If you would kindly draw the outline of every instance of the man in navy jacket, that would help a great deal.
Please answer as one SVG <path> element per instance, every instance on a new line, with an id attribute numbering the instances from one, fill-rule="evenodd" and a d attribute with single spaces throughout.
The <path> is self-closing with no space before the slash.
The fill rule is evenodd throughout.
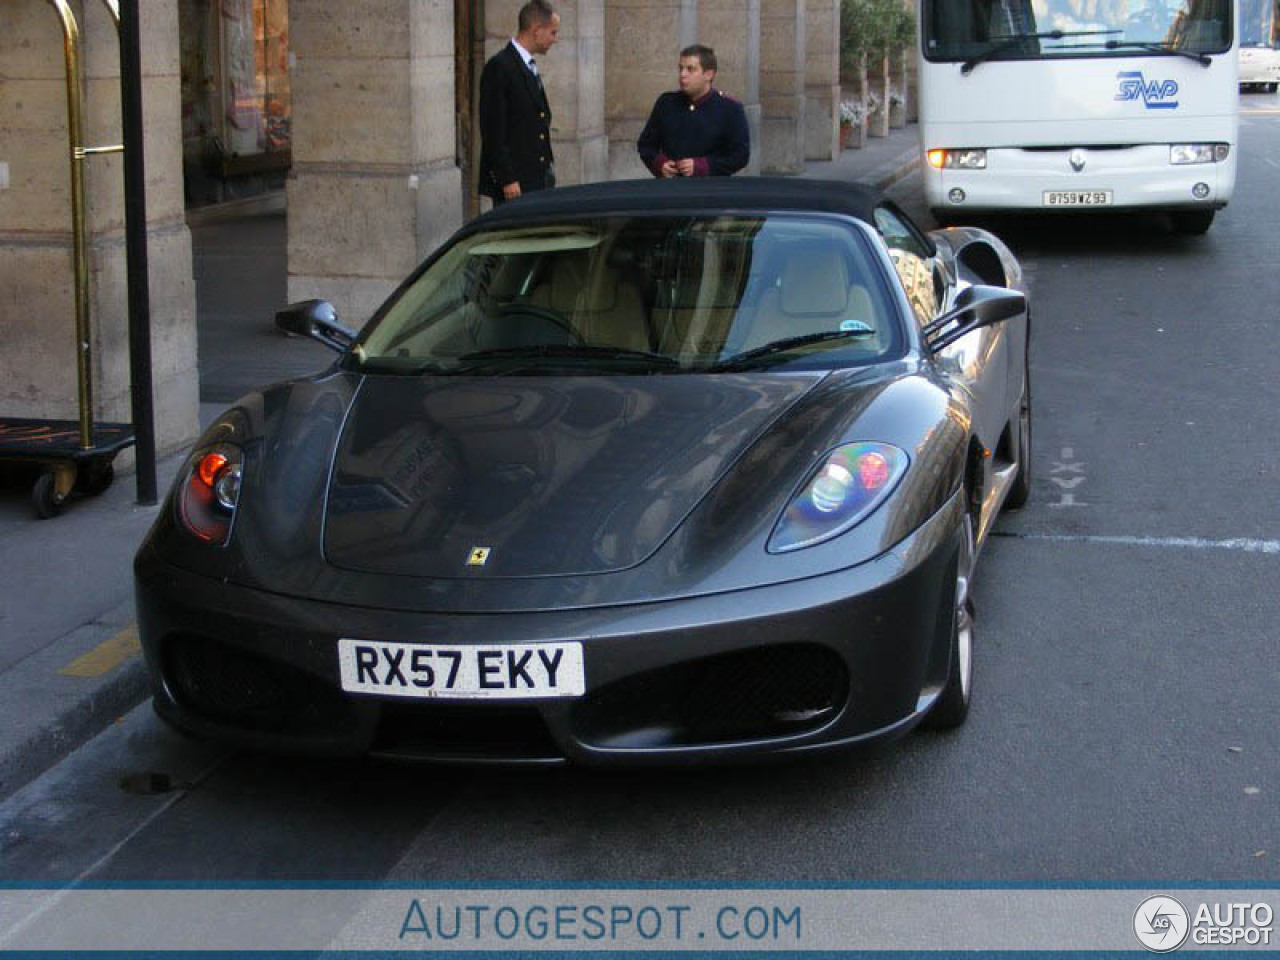
<path id="1" fill-rule="evenodd" d="M 559 17 L 545 0 L 528 0 L 518 13 L 518 34 L 486 63 L 481 76 L 479 114 L 482 141 L 479 192 L 493 199 L 495 206 L 525 193 L 555 186 L 554 169 L 550 134 L 551 112 L 535 58 L 548 52 L 558 37 Z"/>
<path id="2" fill-rule="evenodd" d="M 748 123 L 741 103 L 715 89 L 713 85 L 717 67 L 714 51 L 708 46 L 694 45 L 681 50 L 679 62 L 679 91 L 666 92 L 658 98 L 637 143 L 640 157 L 655 177 L 699 176 L 729 176 L 746 166 L 750 152 Z"/>

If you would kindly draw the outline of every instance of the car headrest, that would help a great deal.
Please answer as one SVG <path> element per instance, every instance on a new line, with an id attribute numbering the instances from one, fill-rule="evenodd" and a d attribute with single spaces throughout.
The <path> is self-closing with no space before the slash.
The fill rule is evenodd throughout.
<path id="1" fill-rule="evenodd" d="M 789 252 L 781 273 L 779 303 L 783 312 L 792 316 L 836 315 L 844 312 L 848 302 L 849 280 L 844 260 L 839 251 L 824 247 L 807 246 L 802 249 Z"/>

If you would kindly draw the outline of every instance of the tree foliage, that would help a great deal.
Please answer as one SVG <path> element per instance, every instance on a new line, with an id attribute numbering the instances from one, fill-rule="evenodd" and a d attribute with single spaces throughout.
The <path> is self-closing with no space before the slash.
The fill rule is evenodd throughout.
<path id="1" fill-rule="evenodd" d="M 842 78 L 852 77 L 860 69 L 862 55 L 876 56 L 885 53 L 897 55 L 914 44 L 916 27 L 914 5 L 909 7 L 901 0 L 841 0 L 840 53 Z"/>

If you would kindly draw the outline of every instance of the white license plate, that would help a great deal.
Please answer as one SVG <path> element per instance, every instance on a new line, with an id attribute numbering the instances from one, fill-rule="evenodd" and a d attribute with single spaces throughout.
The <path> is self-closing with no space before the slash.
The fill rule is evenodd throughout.
<path id="1" fill-rule="evenodd" d="M 495 699 L 580 697 L 585 691 L 584 661 L 581 642 L 451 646 L 375 642 L 340 637 L 338 647 L 342 690 L 350 692 L 425 699 Z"/>
<path id="2" fill-rule="evenodd" d="M 1103 206 L 1112 204 L 1112 190 L 1096 190 L 1094 191 L 1044 191 L 1043 196 L 1043 206 L 1077 207 L 1082 206 Z"/>

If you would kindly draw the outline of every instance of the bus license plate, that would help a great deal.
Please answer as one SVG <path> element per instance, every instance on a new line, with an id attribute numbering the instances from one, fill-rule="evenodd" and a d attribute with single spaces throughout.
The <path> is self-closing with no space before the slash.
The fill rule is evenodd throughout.
<path id="1" fill-rule="evenodd" d="M 581 642 L 460 646 L 423 645 L 366 641 L 340 637 L 338 647 L 341 686 L 346 692 L 426 699 L 488 699 L 581 697 L 585 691 L 584 661 Z"/>
<path id="2" fill-rule="evenodd" d="M 1106 190 L 1096 190 L 1094 191 L 1044 191 L 1043 196 L 1043 205 L 1063 207 L 1102 206 L 1112 204 L 1112 191 Z"/>

